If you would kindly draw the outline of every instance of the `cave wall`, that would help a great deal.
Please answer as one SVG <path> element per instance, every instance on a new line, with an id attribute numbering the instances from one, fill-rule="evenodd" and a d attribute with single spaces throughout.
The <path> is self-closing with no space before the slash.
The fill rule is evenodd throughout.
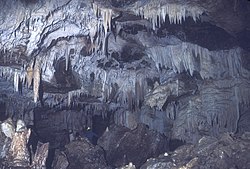
<path id="1" fill-rule="evenodd" d="M 40 124 L 52 123 L 55 119 L 59 128 L 78 130 L 82 127 L 91 125 L 92 117 L 96 115 L 104 117 L 110 116 L 114 122 L 132 129 L 136 127 L 138 123 L 145 123 L 152 129 L 156 130 L 174 139 L 179 139 L 189 142 L 195 142 L 203 135 L 218 135 L 223 132 L 236 132 L 249 131 L 249 100 L 250 95 L 249 50 L 247 45 L 242 45 L 242 33 L 249 31 L 249 24 L 244 18 L 249 15 L 246 8 L 250 5 L 240 1 L 236 4 L 232 1 L 216 1 L 216 5 L 211 5 L 215 1 L 203 2 L 191 1 L 184 2 L 160 1 L 161 7 L 153 1 L 104 1 L 97 1 L 93 2 L 76 0 L 48 1 L 19 1 L 1 1 L 0 24 L 0 72 L 3 83 L 11 82 L 14 84 L 1 84 L 1 94 L 5 94 L 8 99 L 1 95 L 1 103 L 6 105 L 6 115 L 18 118 L 25 119 L 27 112 L 33 112 L 32 107 L 44 107 L 48 109 L 57 109 L 58 114 L 49 111 L 43 114 L 48 118 Z M 90 119 L 73 128 L 65 118 L 72 109 L 76 109 L 80 115 Z M 71 118 L 76 120 L 80 117 L 73 111 Z M 221 10 L 222 4 L 226 4 L 225 9 Z M 41 111 L 39 117 L 44 116 Z M 52 130 L 53 125 L 47 130 Z M 28 103 L 31 108 L 27 108 Z"/>

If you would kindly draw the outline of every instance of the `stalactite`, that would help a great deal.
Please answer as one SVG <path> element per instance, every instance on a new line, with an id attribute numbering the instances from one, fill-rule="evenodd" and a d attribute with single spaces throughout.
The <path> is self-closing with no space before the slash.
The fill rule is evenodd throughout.
<path id="1" fill-rule="evenodd" d="M 133 96 L 132 91 L 127 91 L 127 97 L 126 95 L 127 99 L 128 109 L 131 110 L 133 109 Z"/>
<path id="2" fill-rule="evenodd" d="M 97 4 L 93 3 L 93 10 L 97 17 L 101 16 L 102 18 L 102 24 L 99 24 L 98 22 L 97 28 L 94 28 L 95 31 L 96 29 L 97 34 L 99 34 L 97 37 L 99 38 L 101 35 L 99 33 L 99 30 L 103 35 L 102 43 L 103 52 L 105 52 L 108 34 L 108 30 L 112 29 L 111 28 L 112 12 L 113 14 L 112 9 L 103 8 L 99 8 Z M 96 34 L 95 32 L 91 32 L 91 37 Z M 103 28 L 103 29 L 101 28 L 102 26 Z M 99 44 L 100 46 L 100 43 Z"/>
<path id="3" fill-rule="evenodd" d="M 237 86 L 235 86 L 234 89 L 235 98 L 236 110 L 236 121 L 235 125 L 236 123 L 234 132 L 235 134 L 238 130 L 238 125 L 240 117 L 240 107 L 239 109 L 240 103 L 239 94 L 239 90 Z"/>
<path id="4" fill-rule="evenodd" d="M 79 98 L 82 94 L 88 94 L 88 90 L 87 92 L 83 87 L 81 89 L 70 91 L 68 93 L 68 99 L 67 103 L 68 101 L 67 105 L 70 106 L 73 102 L 74 104 L 73 100 L 74 96 L 75 98 Z"/>
<path id="5" fill-rule="evenodd" d="M 102 96 L 103 100 L 106 100 L 109 94 L 109 91 L 107 95 L 105 93 L 105 90 L 106 92 L 105 88 L 107 80 L 107 76 L 108 76 L 106 71 L 104 71 L 104 76 L 103 80 L 104 80 L 102 83 Z"/>
<path id="6" fill-rule="evenodd" d="M 68 52 L 68 47 L 66 47 L 65 55 L 66 59 L 65 71 L 66 70 L 67 71 L 69 66 L 70 52 L 69 50 Z"/>
<path id="7" fill-rule="evenodd" d="M 161 5 L 160 2 L 155 3 L 157 2 L 151 1 L 153 2 L 148 3 L 145 5 L 134 9 L 135 13 L 140 16 L 150 20 L 152 24 L 154 29 L 162 23 L 166 21 L 166 15 L 168 15 L 170 23 L 179 24 L 181 24 L 184 19 L 189 16 L 193 18 L 194 22 L 195 21 L 204 13 L 204 10 L 200 7 L 192 6 L 188 4 L 167 4 Z"/>
<path id="8" fill-rule="evenodd" d="M 226 76 L 239 77 L 243 72 L 242 68 L 241 53 L 241 48 L 234 48 L 229 50 L 213 51 L 209 51 L 208 49 L 200 47 L 200 46 L 185 42 L 178 45 L 169 45 L 165 47 L 159 46 L 155 46 L 148 49 L 148 56 L 153 59 L 157 68 L 160 69 L 160 66 L 164 66 L 173 69 L 177 74 L 184 71 L 188 71 L 192 76 L 195 71 L 199 72 L 203 79 L 212 78 L 216 78 L 221 77 L 224 71 L 230 73 Z M 216 65 L 213 60 L 217 59 Z"/>
<path id="9" fill-rule="evenodd" d="M 40 61 L 36 60 L 36 62 L 34 68 L 34 77 L 33 86 L 34 102 L 36 103 L 39 98 L 39 93 L 40 77 L 40 66 L 41 68 L 40 63 Z"/>
<path id="10" fill-rule="evenodd" d="M 27 87 L 29 88 L 31 86 L 33 77 L 33 70 L 32 66 L 28 66 L 26 70 L 27 74 L 26 72 Z"/>
<path id="11" fill-rule="evenodd" d="M 71 104 L 72 98 L 72 93 L 70 92 L 68 92 L 68 108 Z"/>
<path id="12" fill-rule="evenodd" d="M 19 90 L 19 76 L 17 71 L 15 71 L 14 74 L 14 89 L 17 93 Z"/>

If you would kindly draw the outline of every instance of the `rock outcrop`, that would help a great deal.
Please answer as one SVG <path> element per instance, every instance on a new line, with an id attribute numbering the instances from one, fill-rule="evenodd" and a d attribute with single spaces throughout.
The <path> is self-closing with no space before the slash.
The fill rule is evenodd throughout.
<path id="1" fill-rule="evenodd" d="M 140 169 L 152 169 L 156 168 L 161 169 L 177 169 L 184 168 L 191 169 L 200 168 L 204 169 L 209 168 L 230 168 L 234 169 L 239 168 L 245 169 L 249 168 L 249 153 L 247 153 L 249 150 L 249 133 L 246 133 L 241 136 L 233 136 L 228 133 L 223 135 L 222 135 L 220 139 L 214 137 L 206 136 L 200 139 L 196 145 L 185 145 L 180 147 L 170 154 L 166 153 L 161 155 L 157 158 L 152 158 L 147 161 Z"/>

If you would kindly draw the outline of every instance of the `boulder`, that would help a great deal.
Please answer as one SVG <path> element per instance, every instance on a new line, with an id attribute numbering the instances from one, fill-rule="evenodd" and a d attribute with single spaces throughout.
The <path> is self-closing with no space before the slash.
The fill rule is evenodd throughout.
<path id="1" fill-rule="evenodd" d="M 107 169 L 109 168 L 106 163 L 104 155 L 104 152 L 99 146 L 95 146 L 90 143 L 86 138 L 81 138 L 77 140 L 75 140 L 66 145 L 64 150 L 60 152 L 56 151 L 55 156 L 52 166 L 53 169 L 82 169 L 99 169 L 99 168 L 103 169 Z"/>
<path id="2" fill-rule="evenodd" d="M 103 135 L 98 141 L 98 145 L 100 145 L 105 150 L 108 163 L 112 166 L 116 167 L 120 167 L 127 164 L 131 162 L 137 167 L 141 166 L 145 162 L 147 158 L 152 157 L 157 157 L 161 153 L 165 151 L 167 147 L 167 138 L 161 134 L 151 130 L 149 130 L 147 126 L 143 124 L 139 124 L 136 129 L 130 130 L 124 127 L 114 125 L 110 127 L 109 131 L 106 131 Z"/>

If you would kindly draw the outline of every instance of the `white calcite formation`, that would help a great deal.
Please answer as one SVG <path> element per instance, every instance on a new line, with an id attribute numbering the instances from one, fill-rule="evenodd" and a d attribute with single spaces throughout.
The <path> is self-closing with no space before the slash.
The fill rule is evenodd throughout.
<path id="1" fill-rule="evenodd" d="M 9 158 L 13 161 L 11 161 L 11 166 L 15 166 L 26 167 L 29 165 L 29 153 L 27 148 L 27 144 L 31 133 L 31 129 L 27 130 L 25 124 L 22 120 L 18 120 L 16 130 L 13 136 L 13 138 L 11 142 L 8 157 Z"/>
<path id="2" fill-rule="evenodd" d="M 151 2 L 144 5 L 139 1 L 138 1 L 134 10 L 136 14 L 146 19 L 149 19 L 153 26 L 154 31 L 155 30 L 157 26 L 158 28 L 162 23 L 166 22 L 167 17 L 169 18 L 169 22 L 175 24 L 181 24 L 187 17 L 191 17 L 195 21 L 200 18 L 200 17 L 205 11 L 204 9 L 193 4 L 189 4 L 186 2 L 185 4 L 167 3 L 163 3 L 160 1 L 151 1 Z"/>
<path id="3" fill-rule="evenodd" d="M 7 115 L 27 118 L 25 102 L 31 107 L 35 103 L 40 107 L 40 102 L 44 101 L 45 107 L 60 109 L 81 108 L 80 115 L 87 119 L 87 126 L 91 126 L 93 115 L 108 117 L 107 113 L 113 112 L 114 122 L 134 129 L 139 122 L 147 124 L 151 128 L 172 137 L 190 142 L 197 141 L 201 134 L 216 134 L 227 131 L 232 132 L 242 130 L 241 126 L 248 125 L 248 123 L 241 124 L 243 117 L 249 110 L 250 91 L 249 84 L 250 74 L 247 66 L 246 51 L 234 44 L 219 48 L 215 45 L 215 49 L 210 49 L 202 42 L 188 39 L 185 33 L 186 29 L 180 25 L 185 22 L 187 28 L 190 23 L 184 20 L 190 16 L 195 22 L 204 14 L 209 14 L 205 6 L 187 1 L 170 2 L 162 1 L 138 1 L 128 6 L 114 8 L 109 3 L 96 1 L 64 0 L 60 1 L 42 1 L 32 4 L 26 4 L 19 1 L 7 1 L 5 5 L 10 7 L 0 11 L 0 53 L 0 77 L 14 83 L 10 85 L 2 84 L 0 91 L 4 94 L 8 93 L 8 102 L 6 110 Z M 64 112 L 62 118 L 68 128 L 75 130 L 83 123 L 75 124 L 79 115 Z M 44 89 L 43 100 L 39 96 L 39 89 Z M 177 33 L 171 31 L 173 24 L 175 24 Z M 177 37 L 178 33 L 182 33 L 184 38 Z M 163 35 L 159 35 L 161 30 Z M 42 82 L 44 86 L 40 86 Z"/>
<path id="4" fill-rule="evenodd" d="M 13 168 L 19 167 L 26 168 L 33 168 L 31 169 L 40 168 L 46 168 L 45 166 L 45 162 L 47 158 L 48 153 L 49 143 L 44 143 L 46 144 L 39 143 L 36 150 L 34 157 L 30 157 L 30 152 L 28 151 L 28 147 L 27 145 L 30 137 L 31 131 L 31 130 L 27 128 L 24 121 L 20 119 L 18 119 L 16 125 L 16 129 L 11 118 L 9 118 L 2 123 L 1 124 L 1 128 L 0 132 L 2 133 L 3 132 L 6 136 L 5 140 L 3 142 L 3 138 L 1 134 L 1 142 L 0 147 L 1 151 L 0 155 L 1 161 L 5 161 L 4 162 L 0 164 L 2 169 L 8 167 Z M 30 162 L 32 162 L 32 165 L 30 165 Z"/>
<path id="5" fill-rule="evenodd" d="M 40 74 L 41 76 L 40 69 L 40 61 L 38 60 L 37 59 L 34 67 L 33 76 L 33 88 L 34 98 L 34 102 L 36 103 L 39 97 L 39 93 L 40 79 Z"/>
<path id="6" fill-rule="evenodd" d="M 228 50 L 214 51 L 210 51 L 207 49 L 194 44 L 184 42 L 177 45 L 159 46 L 155 46 L 151 47 L 147 50 L 149 55 L 154 61 L 157 68 L 165 66 L 165 67 L 173 69 L 176 73 L 180 73 L 184 71 L 188 71 L 192 77 L 194 71 L 198 71 L 203 79 L 214 78 L 220 78 L 224 76 L 237 77 L 244 74 L 244 70 L 242 69 L 241 56 L 241 48 L 236 48 Z M 216 60 L 216 63 L 213 62 Z"/>
<path id="7" fill-rule="evenodd" d="M 9 118 L 2 123 L 1 124 L 1 133 L 2 131 L 5 135 L 7 137 L 12 139 L 15 132 L 15 128 L 13 122 L 11 118 Z"/>

